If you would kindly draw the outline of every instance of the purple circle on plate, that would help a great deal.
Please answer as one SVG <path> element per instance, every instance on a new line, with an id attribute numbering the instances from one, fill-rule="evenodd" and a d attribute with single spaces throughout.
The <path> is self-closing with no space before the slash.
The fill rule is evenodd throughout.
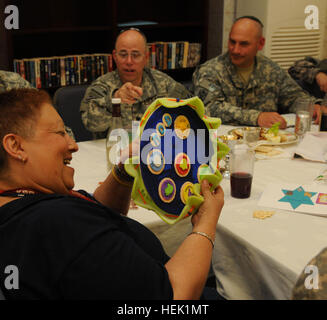
<path id="1" fill-rule="evenodd" d="M 174 200 L 176 193 L 176 186 L 174 182 L 171 178 L 164 178 L 160 183 L 158 188 L 158 192 L 160 197 L 163 202 L 168 203 L 172 202 Z"/>

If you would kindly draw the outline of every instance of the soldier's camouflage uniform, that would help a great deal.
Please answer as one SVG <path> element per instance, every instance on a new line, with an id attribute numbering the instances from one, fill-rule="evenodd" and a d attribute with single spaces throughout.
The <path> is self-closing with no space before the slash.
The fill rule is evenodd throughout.
<path id="1" fill-rule="evenodd" d="M 194 93 L 202 99 L 206 108 L 206 113 L 214 117 L 220 117 L 223 124 L 244 125 L 257 125 L 257 121 L 258 117 L 261 112 L 273 112 L 286 113 L 295 111 L 293 104 L 296 98 L 307 97 L 307 95 L 293 79 L 288 74 L 275 63 L 266 57 L 258 55 L 255 60 L 255 65 L 247 86 L 243 82 L 237 73 L 236 68 L 231 62 L 228 53 L 216 57 L 197 67 L 193 75 Z"/>
<path id="2" fill-rule="evenodd" d="M 288 71 L 292 78 L 299 82 L 299 83 L 304 89 L 317 98 L 327 98 L 327 93 L 323 92 L 320 88 L 316 81 L 316 77 L 318 73 L 323 72 L 327 74 L 327 59 L 321 60 L 316 59 L 312 57 L 307 57 L 297 61 L 290 67 Z"/>
<path id="3" fill-rule="evenodd" d="M 28 88 L 34 88 L 31 84 L 17 73 L 13 72 L 3 71 L 0 70 L 0 93 L 3 92 L 13 89 Z M 65 128 L 68 134 L 74 139 L 75 139 L 73 132 L 69 127 L 65 126 Z"/>
<path id="4" fill-rule="evenodd" d="M 303 271 L 300 276 L 293 290 L 293 299 L 298 300 L 327 300 L 327 248 L 325 248 L 315 257 L 308 263 L 308 266 L 313 266 L 317 267 L 319 279 L 318 284 L 318 289 L 313 288 L 311 289 L 306 287 L 306 281 L 307 277 L 313 276 L 313 272 L 309 270 L 310 272 L 306 273 Z M 313 285 L 313 281 L 310 278 L 307 280 L 308 284 Z"/>
<path id="5" fill-rule="evenodd" d="M 111 100 L 114 94 L 123 84 L 121 81 L 117 69 L 100 77 L 93 82 L 88 88 L 82 101 L 80 109 L 83 123 L 88 130 L 97 133 L 96 138 L 104 137 L 111 123 L 111 115 L 112 109 Z M 192 94 L 181 84 L 174 80 L 166 74 L 157 70 L 146 68 L 143 71 L 143 77 L 141 86 L 143 90 L 143 94 L 140 99 L 136 101 L 133 105 L 121 104 L 121 111 L 124 128 L 131 127 L 132 120 L 140 120 L 143 114 L 147 108 L 155 99 L 165 97 L 184 99 L 192 97 Z"/>
<path id="6" fill-rule="evenodd" d="M 0 93 L 8 90 L 22 88 L 33 88 L 31 84 L 23 78 L 17 73 L 5 71 L 0 71 Z"/>
<path id="7" fill-rule="evenodd" d="M 310 57 L 305 57 L 307 58 L 296 61 L 289 69 L 289 72 L 294 79 L 296 79 L 304 81 L 311 84 L 314 83 L 316 76 L 319 72 L 323 72 L 327 73 L 327 59 L 321 61 L 317 59 Z"/>

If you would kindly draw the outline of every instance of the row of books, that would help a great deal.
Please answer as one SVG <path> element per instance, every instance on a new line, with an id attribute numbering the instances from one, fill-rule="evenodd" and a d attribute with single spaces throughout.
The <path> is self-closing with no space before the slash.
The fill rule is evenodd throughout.
<path id="1" fill-rule="evenodd" d="M 14 59 L 14 71 L 20 74 L 25 79 L 31 83 L 35 88 L 48 88 L 90 83 L 97 78 L 102 75 L 113 70 L 112 54 L 95 54 L 85 55 L 76 55 L 56 57 L 47 57 L 28 59 Z"/>
<path id="2" fill-rule="evenodd" d="M 166 70 L 184 68 L 191 68 L 196 66 L 200 63 L 201 55 L 201 43 L 191 43 L 184 41 L 179 41 L 177 42 L 156 42 L 148 44 L 149 56 L 148 66 L 155 69 Z"/>
<path id="3" fill-rule="evenodd" d="M 29 59 L 14 59 L 14 71 L 19 74 L 37 88 L 48 88 L 90 83 L 91 82 L 104 74 L 113 70 L 113 61 L 112 54 L 90 54 L 48 57 L 35 58 Z M 148 67 L 156 69 L 165 70 L 194 67 L 199 64 L 201 56 L 201 43 L 181 42 L 161 42 L 149 43 L 148 49 L 149 53 Z"/>

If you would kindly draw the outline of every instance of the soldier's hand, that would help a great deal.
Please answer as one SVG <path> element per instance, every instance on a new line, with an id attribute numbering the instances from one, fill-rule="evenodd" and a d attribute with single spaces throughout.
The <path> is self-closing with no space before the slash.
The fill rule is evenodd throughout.
<path id="1" fill-rule="evenodd" d="M 319 124 L 320 118 L 321 108 L 320 110 L 320 105 L 316 104 L 314 105 L 313 116 L 314 121 L 315 119 L 314 123 L 316 124 Z"/>
<path id="2" fill-rule="evenodd" d="M 318 85 L 319 85 L 321 91 L 326 92 L 327 92 L 327 75 L 325 73 L 321 72 L 319 72 L 316 76 L 316 80 Z"/>
<path id="3" fill-rule="evenodd" d="M 262 127 L 270 128 L 274 123 L 279 122 L 280 122 L 280 126 L 279 127 L 280 129 L 284 129 L 287 127 L 287 123 L 285 119 L 279 114 L 276 112 L 261 112 L 259 115 L 258 119 L 257 121 L 259 126 Z"/>
<path id="4" fill-rule="evenodd" d="M 117 98 L 121 98 L 122 103 L 133 104 L 141 97 L 143 93 L 143 89 L 140 87 L 134 85 L 130 82 L 126 82 L 122 87 L 115 92 L 114 97 Z"/>

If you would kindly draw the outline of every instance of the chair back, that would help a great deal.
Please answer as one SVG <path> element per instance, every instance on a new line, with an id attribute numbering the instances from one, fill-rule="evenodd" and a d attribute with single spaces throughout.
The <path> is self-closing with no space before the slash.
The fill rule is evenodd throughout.
<path id="1" fill-rule="evenodd" d="M 88 85 L 78 85 L 76 86 L 69 86 L 60 88 L 55 92 L 54 97 L 54 104 L 58 112 L 64 120 L 65 125 L 71 128 L 74 134 L 76 142 L 91 140 L 93 139 L 92 133 L 85 128 L 82 122 L 81 118 L 80 109 L 80 105 L 83 98 Z"/>
<path id="2" fill-rule="evenodd" d="M 6 300 L 1 290 L 1 287 L 0 290 L 0 300 Z"/>

